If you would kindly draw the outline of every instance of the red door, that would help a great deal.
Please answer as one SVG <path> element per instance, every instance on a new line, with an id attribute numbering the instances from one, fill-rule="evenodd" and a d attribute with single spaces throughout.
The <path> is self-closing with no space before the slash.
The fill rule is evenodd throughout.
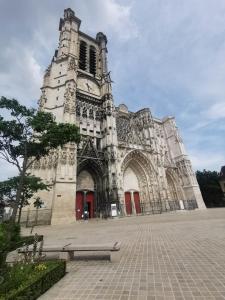
<path id="1" fill-rule="evenodd" d="M 126 211 L 127 215 L 131 215 L 132 213 L 132 208 L 131 197 L 131 193 L 129 192 L 125 192 L 125 201 Z"/>
<path id="2" fill-rule="evenodd" d="M 76 219 L 78 220 L 82 219 L 83 209 L 83 192 L 76 192 Z"/>
<path id="3" fill-rule="evenodd" d="M 134 200 L 136 212 L 137 214 L 141 213 L 140 201 L 139 192 L 134 192 L 133 196 L 134 194 Z"/>
<path id="4" fill-rule="evenodd" d="M 88 192 L 86 196 L 86 197 L 87 206 L 89 214 L 89 218 L 93 218 L 94 216 L 94 192 Z"/>

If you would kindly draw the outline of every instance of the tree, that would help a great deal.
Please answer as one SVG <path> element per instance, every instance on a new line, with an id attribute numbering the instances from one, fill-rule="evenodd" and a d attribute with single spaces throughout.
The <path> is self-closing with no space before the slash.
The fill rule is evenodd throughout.
<path id="1" fill-rule="evenodd" d="M 219 173 L 215 171 L 208 171 L 204 169 L 201 173 L 201 171 L 197 171 L 196 174 L 197 180 L 199 184 L 202 195 L 205 203 L 207 207 L 218 207 L 225 206 L 225 203 L 223 199 L 223 195 L 219 182 Z"/>
<path id="2" fill-rule="evenodd" d="M 18 205 L 19 209 L 18 218 L 18 223 L 20 222 L 22 209 L 25 206 L 29 204 L 28 200 L 32 198 L 35 193 L 39 190 L 48 190 L 48 186 L 42 182 L 41 178 L 33 176 L 27 176 L 24 178 L 24 182 L 21 194 L 20 200 Z M 2 200 L 12 206 L 16 200 L 16 196 L 20 180 L 19 176 L 15 177 L 12 177 L 7 180 L 0 182 L 0 200 Z"/>
<path id="3" fill-rule="evenodd" d="M 15 99 L 8 99 L 4 97 L 1 97 L 0 102 L 0 108 L 5 109 L 10 113 L 10 118 L 5 118 L 0 114 L 0 157 L 10 163 L 17 167 L 19 174 L 19 179 L 18 188 L 16 192 L 16 199 L 13 206 L 12 221 L 15 221 L 19 204 L 21 199 L 25 178 L 30 167 L 34 161 L 38 160 L 42 157 L 49 154 L 51 150 L 61 147 L 68 143 L 78 143 L 80 140 L 79 128 L 73 124 L 56 123 L 52 114 L 36 110 L 22 105 Z"/>
<path id="4" fill-rule="evenodd" d="M 41 208 L 44 203 L 41 199 L 40 197 L 36 197 L 35 202 L 33 204 L 36 209 L 35 222 L 36 226 L 37 225 L 38 215 L 38 209 Z"/>

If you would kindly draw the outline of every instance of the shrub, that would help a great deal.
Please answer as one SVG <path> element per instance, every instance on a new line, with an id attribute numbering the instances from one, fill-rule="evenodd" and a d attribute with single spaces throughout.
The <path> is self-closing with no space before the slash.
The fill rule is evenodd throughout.
<path id="1" fill-rule="evenodd" d="M 4 266 L 7 253 L 13 249 L 14 249 L 15 244 L 19 242 L 20 238 L 20 226 L 21 225 L 10 222 L 5 222 L 1 224 L 0 225 L 0 268 L 2 268 Z"/>
<path id="2" fill-rule="evenodd" d="M 32 300 L 36 299 L 53 285 L 65 275 L 66 264 L 65 261 L 45 261 L 47 262 L 36 264 L 17 264 L 12 267 L 8 267 L 4 282 L 0 286 L 0 300 L 20 300 L 24 299 L 28 300 Z"/>
<path id="3" fill-rule="evenodd" d="M 23 246 L 24 244 L 29 245 L 33 243 L 34 241 L 34 236 L 29 236 L 21 237 L 20 234 L 20 225 L 15 223 L 10 222 L 6 222 L 1 224 L 0 225 L 0 269 L 4 267 L 5 265 L 5 260 L 8 252 L 12 251 L 18 248 Z M 43 236 L 41 235 L 39 236 L 38 237 L 38 241 L 39 241 L 43 240 Z"/>

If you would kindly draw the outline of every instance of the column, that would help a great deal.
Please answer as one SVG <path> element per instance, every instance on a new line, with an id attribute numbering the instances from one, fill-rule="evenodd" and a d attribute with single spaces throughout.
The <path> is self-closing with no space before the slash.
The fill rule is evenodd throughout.
<path id="1" fill-rule="evenodd" d="M 134 199 L 134 191 L 130 191 L 131 195 L 131 199 L 132 209 L 132 214 L 136 215 L 136 209 Z"/>

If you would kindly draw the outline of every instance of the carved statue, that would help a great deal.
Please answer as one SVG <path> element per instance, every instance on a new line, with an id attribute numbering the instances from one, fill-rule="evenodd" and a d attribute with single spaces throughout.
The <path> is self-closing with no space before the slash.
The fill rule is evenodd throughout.
<path id="1" fill-rule="evenodd" d="M 75 93 L 76 91 L 74 87 L 67 87 L 64 96 L 65 101 L 64 102 L 64 112 L 73 113 L 75 113 Z"/>
<path id="2" fill-rule="evenodd" d="M 73 70 L 75 70 L 77 66 L 76 63 L 75 58 L 70 58 L 70 59 L 68 63 L 68 71 Z"/>

